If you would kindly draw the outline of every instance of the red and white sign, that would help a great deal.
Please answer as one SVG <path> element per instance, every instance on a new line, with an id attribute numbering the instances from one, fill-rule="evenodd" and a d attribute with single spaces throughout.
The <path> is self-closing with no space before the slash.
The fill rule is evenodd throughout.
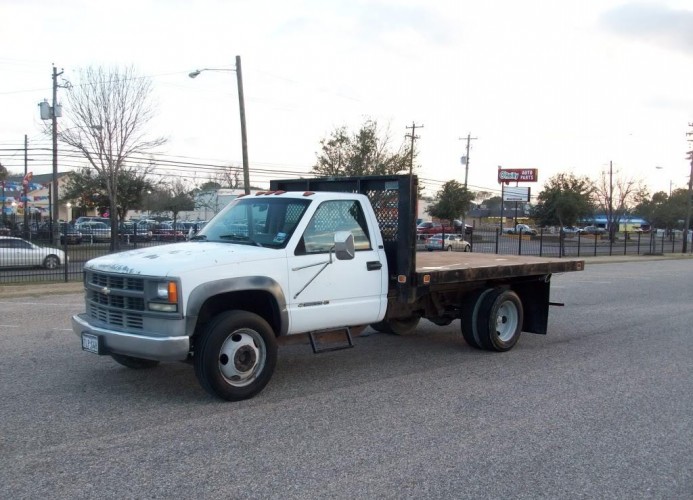
<path id="1" fill-rule="evenodd" d="M 498 183 L 521 182 L 538 182 L 538 169 L 498 169 Z"/>

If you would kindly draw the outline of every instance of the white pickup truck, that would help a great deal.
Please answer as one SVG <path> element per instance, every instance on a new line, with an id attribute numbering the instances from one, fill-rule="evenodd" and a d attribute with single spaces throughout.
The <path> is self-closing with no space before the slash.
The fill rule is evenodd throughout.
<path id="1" fill-rule="evenodd" d="M 89 260 L 84 270 L 86 312 L 72 317 L 73 330 L 80 338 L 83 351 L 109 356 L 129 368 L 152 368 L 162 361 L 191 361 L 200 384 L 211 394 L 230 401 L 254 397 L 269 381 L 275 368 L 279 341 L 304 334 L 315 352 L 353 346 L 352 337 L 369 325 L 381 332 L 403 334 L 413 332 L 422 317 L 442 326 L 460 318 L 463 337 L 472 347 L 503 352 L 514 347 L 522 331 L 546 334 L 551 273 L 582 270 L 584 261 L 447 252 L 417 254 L 415 232 L 417 177 L 405 175 L 351 178 L 272 181 L 270 191 L 236 198 L 188 242 L 132 250 Z"/>

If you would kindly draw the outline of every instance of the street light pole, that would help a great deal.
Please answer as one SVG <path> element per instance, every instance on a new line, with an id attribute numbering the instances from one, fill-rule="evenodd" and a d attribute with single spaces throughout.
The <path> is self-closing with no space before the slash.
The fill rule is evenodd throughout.
<path id="1" fill-rule="evenodd" d="M 189 73 L 189 78 L 196 78 L 202 71 L 235 71 L 237 76 L 237 84 L 242 141 L 242 155 L 243 167 L 244 189 L 245 195 L 250 194 L 249 167 L 246 121 L 245 112 L 244 97 L 241 62 L 241 57 L 237 55 L 235 58 L 235 69 L 213 68 L 203 68 Z"/>
<path id="2" fill-rule="evenodd" d="M 237 83 L 240 115 L 242 142 L 242 155 L 243 165 L 244 187 L 245 195 L 250 194 L 249 173 L 249 165 L 247 143 L 247 135 L 245 113 L 244 97 L 241 64 L 241 58 L 237 54 L 236 59 L 236 67 Z"/>

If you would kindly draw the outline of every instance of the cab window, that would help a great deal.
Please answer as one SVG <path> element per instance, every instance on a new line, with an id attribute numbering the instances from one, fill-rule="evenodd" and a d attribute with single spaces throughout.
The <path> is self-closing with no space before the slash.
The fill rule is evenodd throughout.
<path id="1" fill-rule="evenodd" d="M 334 234 L 338 231 L 349 231 L 354 236 L 355 250 L 370 250 L 371 246 L 365 217 L 360 202 L 353 200 L 330 200 L 322 203 L 318 208 L 309 222 L 295 251 L 295 255 L 322 253 L 329 252 L 334 244 Z"/>

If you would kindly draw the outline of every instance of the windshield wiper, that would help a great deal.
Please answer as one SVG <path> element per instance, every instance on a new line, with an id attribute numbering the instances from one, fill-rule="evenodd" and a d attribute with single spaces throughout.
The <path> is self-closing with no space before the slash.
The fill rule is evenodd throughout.
<path id="1" fill-rule="evenodd" d="M 230 234 L 222 235 L 219 236 L 220 239 L 227 239 L 239 242 L 250 244 L 257 246 L 262 247 L 262 245 L 246 235 L 234 233 Z"/>
<path id="2" fill-rule="evenodd" d="M 206 240 L 208 236 L 204 235 L 195 235 L 191 237 L 190 236 L 189 241 L 198 240 Z"/>

